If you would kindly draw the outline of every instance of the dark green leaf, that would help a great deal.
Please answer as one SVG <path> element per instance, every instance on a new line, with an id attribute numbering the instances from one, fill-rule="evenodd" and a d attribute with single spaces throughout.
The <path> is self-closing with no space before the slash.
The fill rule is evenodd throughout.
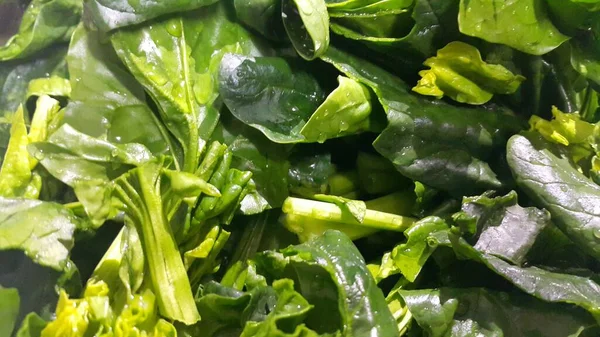
<path id="1" fill-rule="evenodd" d="M 492 151 L 502 148 L 509 136 L 521 128 L 521 123 L 512 116 L 493 109 L 475 109 L 448 105 L 441 102 L 432 102 L 410 94 L 405 83 L 398 78 L 380 68 L 331 47 L 323 60 L 331 63 L 348 76 L 368 85 L 374 90 L 387 113 L 389 125 L 379 136 L 374 143 L 375 148 L 385 157 L 389 159 L 403 175 L 436 188 L 448 191 L 455 194 L 467 194 L 486 189 L 499 188 L 502 184 L 486 161 L 491 158 Z"/>
<path id="2" fill-rule="evenodd" d="M 297 290 L 311 304 L 315 306 L 309 313 L 305 321 L 308 327 L 322 333 L 339 331 L 348 336 L 394 336 L 398 334 L 395 320 L 389 310 L 381 291 L 376 285 L 359 252 L 347 236 L 337 231 L 327 231 L 322 237 L 297 246 L 286 248 L 281 253 L 269 252 L 257 256 L 257 266 L 275 278 L 289 277 L 293 279 Z"/>
<path id="3" fill-rule="evenodd" d="M 482 263 L 490 269 L 510 282 L 523 291 L 544 301 L 556 303 L 567 303 L 579 306 L 590 312 L 600 322 L 600 286 L 590 278 L 555 272 L 551 272 L 537 267 L 530 267 L 524 268 L 512 265 L 494 256 L 479 251 L 472 247 L 462 238 L 450 232 L 449 237 L 453 249 L 460 258 L 469 259 Z"/>
<path id="4" fill-rule="evenodd" d="M 282 20 L 287 33 L 294 47 L 300 56 L 308 60 L 312 60 L 322 55 L 327 49 L 329 45 L 329 17 L 326 5 L 324 0 L 282 0 Z"/>
<path id="5" fill-rule="evenodd" d="M 300 68 L 300 64 L 289 62 L 282 58 L 259 57 L 255 58 L 229 54 L 223 58 L 219 79 L 220 92 L 225 103 L 234 116 L 246 124 L 259 130 L 272 141 L 279 143 L 290 143 L 302 141 L 304 137 L 299 132 L 324 98 L 324 93 L 313 76 Z"/>
<path id="6" fill-rule="evenodd" d="M 0 63 L 0 116 L 14 113 L 20 104 L 24 103 L 29 83 L 33 79 L 50 77 L 52 75 L 64 75 L 64 65 L 66 50 L 62 45 L 48 50 L 25 61 L 12 61 Z M 0 148 L 4 146 L 0 140 Z M 2 133 L 0 130 L 0 139 Z"/>
<path id="7" fill-rule="evenodd" d="M 600 259 L 600 211 L 597 206 L 600 201 L 600 187 L 576 170 L 567 159 L 560 158 L 554 151 L 553 145 L 534 133 L 526 136 L 517 135 L 510 139 L 508 144 L 507 159 L 517 183 L 532 200 L 540 207 L 546 208 L 552 216 L 553 222 L 572 240 L 582 249 Z"/>
<path id="8" fill-rule="evenodd" d="M 452 288 L 443 288 L 435 290 L 431 289 L 415 290 L 398 290 L 416 322 L 421 326 L 427 335 L 432 337 L 507 336 L 592 336 L 594 332 L 598 332 L 593 321 L 582 311 L 565 305 L 549 304 L 533 298 L 519 294 L 496 292 L 481 288 L 456 289 Z"/>
<path id="9" fill-rule="evenodd" d="M 234 0 L 233 2 L 235 7 L 237 18 L 242 22 L 257 31 L 270 40 L 281 41 L 286 38 L 286 34 L 281 15 L 281 1 L 273 0 L 255 0 L 251 1 L 245 0 Z"/>
<path id="10" fill-rule="evenodd" d="M 511 191 L 508 195 L 492 198 L 489 193 L 474 197 L 463 197 L 462 211 L 453 216 L 455 222 L 465 231 L 476 235 L 476 242 L 474 247 L 481 252 L 497 256 L 514 264 L 521 265 L 524 261 L 527 254 L 534 244 L 539 235 L 550 223 L 550 214 L 546 211 L 538 209 L 534 207 L 524 208 L 518 205 L 516 192 Z"/>

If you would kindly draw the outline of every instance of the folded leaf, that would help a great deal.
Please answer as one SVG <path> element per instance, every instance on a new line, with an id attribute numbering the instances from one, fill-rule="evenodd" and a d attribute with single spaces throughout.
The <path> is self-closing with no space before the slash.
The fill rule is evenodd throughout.
<path id="1" fill-rule="evenodd" d="M 427 239 L 436 232 L 449 230 L 448 224 L 440 218 L 434 217 L 427 217 L 417 222 L 403 233 L 407 238 L 407 242 L 397 246 L 391 251 L 390 262 L 394 262 L 391 270 L 386 271 L 384 278 L 397 271 L 401 272 L 408 281 L 414 282 L 419 274 L 424 265 L 437 247 L 436 243 Z"/>
<path id="2" fill-rule="evenodd" d="M 463 42 L 455 41 L 438 50 L 437 56 L 427 59 L 424 64 L 432 69 L 419 72 L 422 78 L 412 90 L 421 94 L 441 98 L 444 94 L 456 101 L 471 104 L 483 104 L 490 100 L 494 94 L 509 94 L 514 93 L 525 79 L 522 75 L 515 75 L 501 65 L 495 64 L 489 64 L 483 61 L 479 52 L 476 48 Z"/>
<path id="3" fill-rule="evenodd" d="M 510 1 L 494 0 L 461 0 L 458 20 L 461 33 L 483 39 L 489 42 L 505 44 L 520 51 L 535 55 L 542 55 L 551 51 L 569 39 L 558 30 L 549 19 L 543 2 L 539 0 L 514 0 Z"/>
<path id="4" fill-rule="evenodd" d="M 22 58 L 29 56 L 53 44 L 61 42 L 65 42 L 69 40 L 73 31 L 79 22 L 81 14 L 83 9 L 82 2 L 78 0 L 33 0 L 29 5 L 23 16 L 18 33 L 11 38 L 4 46 L 0 47 L 0 61 Z"/>
<path id="5" fill-rule="evenodd" d="M 370 124 L 369 115 L 371 114 L 372 108 L 370 99 L 371 95 L 368 89 L 357 81 L 339 75 L 338 79 L 339 85 L 325 100 L 316 110 L 300 131 L 307 142 L 323 142 L 328 139 L 335 138 L 358 133 L 369 130 Z"/>

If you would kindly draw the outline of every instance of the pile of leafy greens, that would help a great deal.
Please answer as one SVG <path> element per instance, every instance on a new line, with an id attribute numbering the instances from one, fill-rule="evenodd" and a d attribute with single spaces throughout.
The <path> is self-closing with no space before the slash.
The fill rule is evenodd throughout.
<path id="1" fill-rule="evenodd" d="M 596 0 L 68 0 L 0 0 L 0 129 L 0 337 L 174 337 L 318 337 L 600 336 L 600 1 Z"/>

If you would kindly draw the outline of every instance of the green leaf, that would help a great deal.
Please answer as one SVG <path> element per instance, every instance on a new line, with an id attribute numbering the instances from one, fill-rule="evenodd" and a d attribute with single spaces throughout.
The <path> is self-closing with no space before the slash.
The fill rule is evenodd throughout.
<path id="1" fill-rule="evenodd" d="M 21 326 L 17 332 L 16 337 L 37 337 L 41 336 L 41 333 L 47 324 L 47 322 L 42 318 L 35 313 L 30 313 L 24 319 Z"/>
<path id="2" fill-rule="evenodd" d="M 378 8 L 379 4 L 392 6 L 392 10 L 380 10 L 374 13 L 369 13 L 369 6 L 354 9 L 349 12 L 342 9 L 338 12 L 332 3 L 328 3 L 332 19 L 331 30 L 335 33 L 354 40 L 362 41 L 375 50 L 384 52 L 391 59 L 399 59 L 416 68 L 422 62 L 422 58 L 433 55 L 436 50 L 457 37 L 458 31 L 456 19 L 458 12 L 458 0 L 415 0 L 409 18 L 408 11 L 413 1 L 400 1 L 382 1 L 372 4 L 372 8 Z M 347 14 L 354 14 L 349 20 L 345 18 Z M 348 3 L 362 3 L 358 1 L 348 1 Z M 338 17 L 344 19 L 339 21 Z"/>
<path id="3" fill-rule="evenodd" d="M 515 75 L 501 65 L 495 64 L 489 64 L 483 61 L 477 48 L 462 42 L 456 41 L 450 43 L 438 51 L 437 56 L 429 58 L 423 63 L 432 69 L 419 72 L 422 78 L 412 90 L 421 94 L 439 97 L 446 95 L 458 102 L 472 104 L 483 104 L 489 101 L 494 94 L 509 94 L 514 93 L 525 79 L 522 75 Z"/>
<path id="4" fill-rule="evenodd" d="M 502 184 L 487 162 L 494 150 L 502 149 L 508 137 L 521 129 L 521 123 L 514 117 L 498 110 L 469 108 L 452 106 L 441 102 L 433 102 L 410 94 L 405 83 L 398 78 L 378 67 L 331 47 L 323 59 L 333 65 L 348 76 L 372 88 L 386 111 L 389 125 L 374 142 L 375 149 L 394 164 L 397 170 L 405 176 L 436 188 L 456 194 L 468 194 L 487 189 L 499 188 Z"/>
<path id="5" fill-rule="evenodd" d="M 274 281 L 272 287 L 277 297 L 277 301 L 274 306 L 272 311 L 268 314 L 264 321 L 259 323 L 251 322 L 247 322 L 240 336 L 245 337 L 257 336 L 262 337 L 289 337 L 312 336 L 317 337 L 318 334 L 299 323 L 304 320 L 308 313 L 313 307 L 303 298 L 301 294 L 294 290 L 294 282 L 288 279 L 283 279 Z"/>
<path id="6" fill-rule="evenodd" d="M 523 52 L 535 55 L 543 55 L 553 50 L 570 38 L 560 33 L 550 20 L 546 12 L 545 5 L 539 0 L 518 0 L 509 2 L 498 0 L 461 0 L 458 20 L 461 33 L 483 39 L 489 42 L 504 44 Z"/>
<path id="7" fill-rule="evenodd" d="M 97 183 L 108 182 L 116 178 L 133 167 L 141 165 L 153 158 L 152 154 L 147 148 L 140 144 L 116 144 L 89 136 L 76 130 L 68 124 L 64 125 L 50 136 L 46 142 L 33 143 L 29 147 L 32 154 L 52 175 L 66 184 L 73 187 L 82 182 Z"/>
<path id="8" fill-rule="evenodd" d="M 526 293 L 547 302 L 574 304 L 587 310 L 595 317 L 596 321 L 600 321 L 600 286 L 590 278 L 568 274 L 548 271 L 537 267 L 517 267 L 499 258 L 479 251 L 468 244 L 466 240 L 451 232 L 448 236 L 453 249 L 460 258 L 473 260 L 483 264 L 491 270 L 504 278 Z"/>
<path id="9" fill-rule="evenodd" d="M 427 239 L 436 232 L 445 231 L 449 228 L 445 221 L 437 217 L 428 217 L 418 221 L 403 233 L 407 238 L 407 242 L 394 247 L 390 257 L 393 264 L 392 270 L 396 269 L 403 274 L 406 279 L 411 282 L 415 282 L 416 279 L 424 265 L 438 246 L 433 242 L 431 242 Z M 386 277 L 392 272 L 388 269 Z"/>
<path id="10" fill-rule="evenodd" d="M 218 95 L 218 68 L 224 53 L 257 54 L 257 48 L 248 32 L 238 24 L 229 19 L 229 9 L 224 2 L 195 11 L 193 15 L 172 17 L 130 29 L 117 31 L 111 39 L 117 53 L 136 78 L 149 92 L 158 105 L 162 121 L 179 142 L 183 150 L 182 170 L 189 172 L 196 170 L 199 158 L 206 141 L 210 136 L 219 119 L 219 104 L 215 105 Z M 147 48 L 139 49 L 140 44 L 148 45 Z"/>
<path id="11" fill-rule="evenodd" d="M 80 221 L 71 211 L 59 204 L 34 200 L 0 198 L 0 250 L 15 249 L 22 250 L 33 260 L 37 263 L 58 270 L 65 268 L 70 251 L 74 243 L 73 236 L 76 228 L 80 226 Z"/>
<path id="12" fill-rule="evenodd" d="M 85 15 L 89 17 L 101 31 L 107 31 L 126 26 L 135 25 L 160 16 L 166 14 L 177 12 L 186 12 L 201 7 L 211 5 L 219 0 L 170 0 L 148 3 L 141 1 L 111 0 L 84 0 L 85 6 Z"/>
<path id="13" fill-rule="evenodd" d="M 565 159 L 556 154 L 554 146 L 538 135 L 532 134 L 526 136 L 520 135 L 513 136 L 508 143 L 507 159 L 517 183 L 529 197 L 540 207 L 547 209 L 552 216 L 553 222 L 572 240 L 582 249 L 596 258 L 600 258 L 600 210 L 595 206 L 600 198 L 600 187 L 579 172 Z"/>
<path id="14" fill-rule="evenodd" d="M 453 215 L 454 222 L 471 234 L 477 234 L 474 247 L 481 252 L 499 257 L 514 264 L 521 265 L 542 231 L 551 224 L 550 215 L 547 211 L 538 209 L 534 207 L 523 208 L 517 204 L 517 193 L 512 191 L 506 195 L 493 198 L 487 193 L 480 196 L 463 198 L 462 211 Z"/>
<path id="15" fill-rule="evenodd" d="M 40 185 L 40 181 L 34 183 L 31 168 L 31 160 L 27 148 L 29 141 L 23 113 L 22 105 L 14 115 L 10 134 L 10 138 L 4 159 L 0 171 L 0 195 L 4 197 L 27 197 L 36 199 L 39 194 Z"/>
<path id="16" fill-rule="evenodd" d="M 145 94 L 142 87 L 138 83 L 122 66 L 110 45 L 101 43 L 101 38 L 95 33 L 86 30 L 83 26 L 79 26 L 75 31 L 72 38 L 67 59 L 68 63 L 72 91 L 69 103 L 65 109 L 63 123 L 71 125 L 75 129 L 92 137 L 98 137 L 110 142 L 119 144 L 136 143 L 144 145 L 155 155 L 166 153 L 171 153 L 175 158 L 178 149 L 174 147 L 167 132 L 154 115 L 153 111 L 145 104 Z M 137 126 L 132 129 L 131 125 Z"/>
<path id="17" fill-rule="evenodd" d="M 71 92 L 71 88 L 70 81 L 62 77 L 56 76 L 52 76 L 48 78 L 41 78 L 35 79 L 30 81 L 27 90 L 27 98 L 34 96 L 41 96 L 45 95 L 59 97 L 70 97 Z"/>
<path id="18" fill-rule="evenodd" d="M 16 322 L 17 316 L 19 312 L 20 300 L 19 294 L 17 289 L 11 288 L 5 288 L 0 285 L 0 336 L 11 336 Z"/>
<path id="19" fill-rule="evenodd" d="M 299 63 L 287 62 L 284 58 L 261 57 L 253 58 L 240 55 L 227 54 L 222 60 L 219 80 L 220 92 L 225 103 L 234 116 L 246 124 L 259 130 L 273 142 L 282 143 L 291 143 L 303 141 L 304 137 L 300 134 L 301 129 L 324 98 L 324 93 L 315 79 L 311 74 L 301 69 Z"/>
<path id="20" fill-rule="evenodd" d="M 0 61 L 4 61 L 14 59 L 27 57 L 47 47 L 56 43 L 65 42 L 69 40 L 73 31 L 79 22 L 81 14 L 83 9 L 82 2 L 78 0 L 33 0 L 29 5 L 22 18 L 18 33 L 8 40 L 6 44 L 0 48 Z"/>
<path id="21" fill-rule="evenodd" d="M 45 52 L 23 61 L 19 60 L 15 61 L 0 62 L 0 116 L 3 117 L 16 111 L 19 106 L 24 103 L 30 80 L 41 78 L 47 78 L 53 76 L 66 76 L 64 60 L 65 62 L 66 49 L 62 45 L 49 49 Z M 4 147 L 4 142 L 0 141 L 0 148 Z M 0 149 L 0 155 L 4 154 Z"/>
<path id="22" fill-rule="evenodd" d="M 372 111 L 371 100 L 371 95 L 368 89 L 357 81 L 339 75 L 338 79 L 339 85 L 325 100 L 316 110 L 300 131 L 300 135 L 304 136 L 306 142 L 318 142 L 323 143 L 326 139 L 336 138 L 369 130 L 370 126 L 370 122 L 369 117 Z"/>
<path id="23" fill-rule="evenodd" d="M 563 305 L 551 304 L 520 294 L 497 292 L 482 288 L 457 289 L 453 288 L 443 288 L 439 289 L 405 290 L 398 291 L 415 320 L 429 337 L 486 336 L 591 336 L 596 329 L 594 322 L 580 310 Z"/>
<path id="24" fill-rule="evenodd" d="M 293 279 L 297 290 L 315 308 L 309 312 L 305 322 L 308 327 L 319 332 L 333 332 L 338 331 L 347 336 L 394 336 L 398 334 L 396 323 L 388 308 L 382 293 L 369 272 L 360 253 L 347 236 L 337 231 L 328 231 L 321 237 L 296 246 L 290 246 L 279 253 L 266 252 L 256 257 L 258 270 L 264 269 L 268 275 L 277 278 L 287 277 Z"/>
<path id="25" fill-rule="evenodd" d="M 282 41 L 287 37 L 283 25 L 281 11 L 281 1 L 273 0 L 257 0 L 253 1 L 241 0 L 233 0 L 237 18 L 246 25 L 252 28 L 270 40 L 278 41 Z"/>
<path id="26" fill-rule="evenodd" d="M 319 57 L 324 54 L 329 45 L 329 17 L 326 5 L 324 0 L 282 0 L 282 20 L 287 33 L 294 47 L 300 56 L 307 60 L 312 60 Z"/>

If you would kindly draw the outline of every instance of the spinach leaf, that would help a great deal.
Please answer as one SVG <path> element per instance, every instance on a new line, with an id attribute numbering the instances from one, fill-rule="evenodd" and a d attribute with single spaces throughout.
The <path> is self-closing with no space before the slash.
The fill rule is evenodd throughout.
<path id="1" fill-rule="evenodd" d="M 337 10 L 337 2 L 327 3 L 332 19 L 331 30 L 335 33 L 351 39 L 363 42 L 373 49 L 387 53 L 391 52 L 398 53 L 393 55 L 385 55 L 394 59 L 398 58 L 415 67 L 422 62 L 422 57 L 427 57 L 435 54 L 435 51 L 450 41 L 455 40 L 458 34 L 457 18 L 458 10 L 458 0 L 415 0 L 413 5 L 411 1 L 382 1 L 375 4 L 392 5 L 392 10 L 382 9 L 375 13 L 368 13 L 369 6 L 354 9 L 350 12 L 343 9 Z M 349 26 L 347 21 L 338 21 L 337 17 L 344 18 L 348 13 L 356 15 L 356 19 L 363 21 L 358 23 L 363 32 L 355 31 L 356 22 Z M 410 17 L 407 17 L 407 11 L 412 6 Z M 406 24 L 413 24 L 407 31 Z M 371 29 L 364 31 L 365 25 Z"/>
<path id="2" fill-rule="evenodd" d="M 219 0 L 171 0 L 152 2 L 117 0 L 84 0 L 85 12 L 85 16 L 91 19 L 96 26 L 103 32 L 126 26 L 135 25 L 160 16 L 165 14 L 189 11 L 201 7 L 211 5 Z"/>
<path id="3" fill-rule="evenodd" d="M 4 61 L 14 59 L 27 57 L 47 47 L 56 43 L 65 42 L 69 41 L 72 32 L 79 22 L 83 7 L 82 2 L 77 0 L 33 0 L 29 5 L 23 16 L 18 33 L 11 38 L 4 46 L 0 47 L 0 61 Z"/>
<path id="4" fill-rule="evenodd" d="M 289 143 L 303 141 L 303 136 L 299 133 L 308 119 L 324 98 L 324 94 L 320 86 L 313 76 L 300 68 L 298 63 L 287 62 L 282 58 L 261 57 L 253 58 L 229 54 L 222 59 L 219 81 L 220 92 L 225 103 L 234 116 L 246 124 L 259 130 L 272 141 L 279 143 Z"/>
<path id="5" fill-rule="evenodd" d="M 597 329 L 593 321 L 582 311 L 565 305 L 549 304 L 524 295 L 491 291 L 483 288 L 469 288 L 465 289 L 447 288 L 439 289 L 405 290 L 398 291 L 414 319 L 428 336 L 435 337 L 482 336 L 591 336 Z"/>
<path id="6" fill-rule="evenodd" d="M 337 231 L 327 231 L 322 237 L 297 246 L 292 246 L 281 251 L 281 253 L 267 252 L 257 255 L 256 260 L 258 270 L 265 270 L 266 274 L 275 278 L 289 277 L 294 280 L 295 288 L 309 303 L 315 306 L 307 315 L 305 322 L 308 327 L 322 333 L 331 333 L 339 330 L 343 335 L 362 336 L 389 336 L 398 334 L 395 320 L 388 309 L 383 295 L 370 274 L 359 252 L 347 236 Z"/>
<path id="7" fill-rule="evenodd" d="M 475 243 L 474 248 L 481 252 L 499 257 L 514 264 L 521 265 L 541 232 L 550 224 L 550 214 L 546 211 L 538 209 L 534 207 L 524 208 L 518 205 L 516 192 L 511 191 L 508 195 L 493 198 L 487 193 L 480 196 L 463 198 L 462 211 L 453 215 L 454 222 L 466 232 L 475 235 Z"/>
<path id="8" fill-rule="evenodd" d="M 46 321 L 35 313 L 31 313 L 26 316 L 21 325 L 21 326 L 17 332 L 16 337 L 36 337 L 41 336 L 42 331 L 46 327 L 47 323 Z"/>
<path id="9" fill-rule="evenodd" d="M 582 249 L 596 258 L 600 258 L 600 224 L 598 220 L 600 213 L 596 206 L 600 197 L 600 187 L 579 172 L 565 159 L 556 154 L 552 145 L 537 134 L 530 134 L 526 136 L 518 135 L 511 138 L 508 144 L 507 159 L 517 183 L 532 200 L 536 202 L 538 206 L 546 208 L 552 216 L 553 222 L 572 240 Z"/>
<path id="10" fill-rule="evenodd" d="M 358 82 L 347 77 L 339 76 L 338 79 L 339 85 L 325 100 L 317 109 L 299 132 L 307 142 L 318 142 L 322 143 L 328 139 L 340 137 L 347 135 L 354 134 L 369 130 L 371 125 L 370 115 L 372 110 L 371 101 L 371 95 L 368 89 Z"/>
<path id="11" fill-rule="evenodd" d="M 394 164 L 398 171 L 409 178 L 422 182 L 430 186 L 456 194 L 468 194 L 487 189 L 500 188 L 502 184 L 486 161 L 494 151 L 503 147 L 508 137 L 522 128 L 519 120 L 512 116 L 493 109 L 475 109 L 451 106 L 440 102 L 432 102 L 410 94 L 405 83 L 398 78 L 378 67 L 339 50 L 330 48 L 324 60 L 331 63 L 348 76 L 372 88 L 386 111 L 389 125 L 374 142 L 375 149 Z"/>
<path id="12" fill-rule="evenodd" d="M 10 336 L 13 331 L 19 311 L 20 301 L 18 290 L 13 288 L 5 288 L 0 285 L 0 335 L 5 336 Z"/>
<path id="13" fill-rule="evenodd" d="M 329 18 L 325 2 L 325 0 L 282 0 L 282 20 L 287 33 L 294 47 L 300 56 L 307 60 L 312 60 L 322 55 L 327 49 L 329 45 Z"/>
<path id="14" fill-rule="evenodd" d="M 479 251 L 471 246 L 461 237 L 453 233 L 449 233 L 448 237 L 455 252 L 460 258 L 473 260 L 481 263 L 525 292 L 544 301 L 556 303 L 567 303 L 579 306 L 587 310 L 595 317 L 596 321 L 600 321 L 600 286 L 591 278 L 562 273 L 547 271 L 537 267 L 528 267 L 524 268 L 512 265 L 497 257 Z"/>
<path id="15" fill-rule="evenodd" d="M 111 38 L 117 53 L 135 77 L 148 91 L 159 107 L 162 121 L 179 142 L 183 150 L 182 171 L 193 172 L 197 168 L 200 155 L 219 118 L 218 106 L 214 106 L 218 93 L 217 71 L 224 53 L 235 52 L 243 54 L 258 54 L 257 48 L 248 32 L 236 23 L 230 20 L 230 11 L 224 2 L 196 11 L 192 14 L 179 16 L 151 22 L 141 26 L 117 31 Z M 141 44 L 147 48 L 138 48 Z"/>
<path id="16" fill-rule="evenodd" d="M 121 144 L 136 143 L 144 145 L 154 154 L 170 153 L 175 157 L 178 150 L 171 141 L 166 131 L 146 104 L 143 88 L 136 81 L 121 65 L 110 45 L 102 44 L 98 34 L 86 30 L 83 26 L 79 26 L 75 31 L 72 38 L 67 59 L 72 90 L 71 99 L 64 110 L 63 123 L 71 125 L 75 129 L 92 137 L 102 138 L 109 142 Z M 130 125 L 137 125 L 133 129 Z"/>
<path id="17" fill-rule="evenodd" d="M 16 199 L 0 198 L 0 250 L 16 249 L 24 251 L 27 255 L 38 264 L 58 270 L 64 270 L 68 261 L 69 252 L 74 245 L 74 232 L 82 223 L 70 210 L 59 204 L 28 199 Z"/>
<path id="18" fill-rule="evenodd" d="M 444 94 L 456 101 L 471 104 L 483 104 L 489 101 L 494 94 L 509 94 L 514 93 L 525 79 L 522 75 L 515 75 L 501 65 L 495 64 L 489 64 L 483 61 L 477 48 L 462 42 L 456 41 L 450 43 L 438 51 L 436 56 L 427 59 L 424 64 L 432 69 L 419 72 L 421 78 L 418 83 L 412 90 L 421 94 L 441 98 Z"/>
<path id="19" fill-rule="evenodd" d="M 391 270 L 386 271 L 386 277 L 393 273 L 400 272 L 409 282 L 414 282 L 421 271 L 424 265 L 438 246 L 434 241 L 429 241 L 428 238 L 435 233 L 448 230 L 448 225 L 441 219 L 437 217 L 428 217 L 420 220 L 403 233 L 407 238 L 407 242 L 396 246 L 392 251 L 390 257 L 390 262 L 394 262 Z"/>
<path id="20" fill-rule="evenodd" d="M 254 29 L 268 39 L 275 41 L 282 41 L 287 37 L 282 20 L 281 1 L 273 0 L 256 0 L 252 1 L 242 0 L 233 0 L 237 18 L 246 25 Z"/>
<path id="21" fill-rule="evenodd" d="M 486 0 L 461 0 L 458 20 L 460 31 L 464 34 L 480 38 L 493 43 L 501 43 L 523 52 L 535 55 L 541 55 L 549 52 L 556 48 L 569 39 L 554 26 L 548 17 L 544 4 L 538 0 L 520 0 L 508 1 Z"/>
<path id="22" fill-rule="evenodd" d="M 24 103 L 29 82 L 34 79 L 51 77 L 52 75 L 66 77 L 65 58 L 67 50 L 62 46 L 59 46 L 47 49 L 44 53 L 40 53 L 25 60 L 20 60 L 0 62 L 0 116 L 14 113 L 20 105 Z M 0 142 L 1 149 L 3 142 Z M 28 121 L 28 115 L 25 120 Z"/>

